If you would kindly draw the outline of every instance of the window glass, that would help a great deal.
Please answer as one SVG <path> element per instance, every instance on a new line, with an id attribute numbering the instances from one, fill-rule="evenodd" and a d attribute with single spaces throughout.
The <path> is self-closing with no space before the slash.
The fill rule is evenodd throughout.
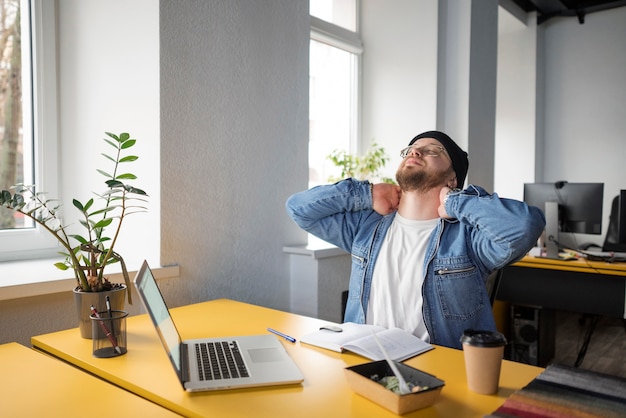
<path id="1" fill-rule="evenodd" d="M 30 27 L 28 6 L 22 11 L 23 4 L 18 0 L 2 0 L 0 4 L 0 86 L 0 134 L 2 139 L 0 143 L 0 187 L 7 190 L 16 183 L 32 183 L 32 136 L 29 129 L 30 123 L 24 123 L 24 118 L 30 118 L 30 112 L 28 108 L 24 110 L 23 105 L 29 105 L 28 95 L 23 101 L 23 93 L 30 92 Z M 9 209 L 0 208 L 0 229 L 32 227 L 32 222 L 25 221 L 23 217 Z M 21 14 L 25 15 L 22 26 Z"/>
<path id="2" fill-rule="evenodd" d="M 56 154 L 57 150 L 56 55 L 55 2 L 46 0 L 0 0 L 0 90 L 0 189 L 14 191 L 9 188 L 16 183 L 35 184 L 39 191 L 46 191 L 51 196 L 58 197 Z M 49 233 L 10 209 L 0 208 L 0 261 L 55 256 L 58 249 L 57 243 Z"/>
<path id="3" fill-rule="evenodd" d="M 311 15 L 349 30 L 355 32 L 357 31 L 357 9 L 356 0 L 310 0 L 310 15 Z"/>
<path id="4" fill-rule="evenodd" d="M 356 74 L 355 67 L 356 55 L 343 50 L 318 41 L 310 40 L 310 93 L 309 116 L 309 180 L 310 186 L 327 183 L 329 177 L 338 175 L 338 171 L 326 157 L 335 150 L 340 149 L 350 151 L 353 144 L 355 119 L 355 94 Z"/>

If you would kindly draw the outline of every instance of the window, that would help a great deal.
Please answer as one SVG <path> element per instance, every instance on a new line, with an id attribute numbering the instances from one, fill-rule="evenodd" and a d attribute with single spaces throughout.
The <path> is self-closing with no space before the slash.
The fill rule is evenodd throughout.
<path id="1" fill-rule="evenodd" d="M 43 0 L 0 0 L 0 29 L 6 42 L 0 45 L 0 154 L 1 161 L 0 186 L 4 190 L 16 183 L 36 184 L 40 190 L 44 190 L 52 196 L 57 196 L 56 153 L 57 139 L 56 98 L 56 47 L 54 2 Z M 0 207 L 0 260 L 21 259 L 53 255 L 56 251 L 56 243 L 49 233 L 25 221 L 10 210 Z"/>
<path id="2" fill-rule="evenodd" d="M 357 5 L 356 0 L 310 0 L 310 15 L 348 30 L 353 32 L 357 32 Z"/>
<path id="3" fill-rule="evenodd" d="M 362 43 L 356 30 L 357 24 L 356 0 L 312 0 L 310 4 L 311 24 L 310 61 L 309 146 L 309 186 L 327 183 L 329 177 L 338 174 L 336 169 L 326 157 L 337 149 L 343 149 L 351 153 L 357 152 L 359 117 L 358 113 L 359 93 L 359 78 L 360 56 L 362 52 Z"/>

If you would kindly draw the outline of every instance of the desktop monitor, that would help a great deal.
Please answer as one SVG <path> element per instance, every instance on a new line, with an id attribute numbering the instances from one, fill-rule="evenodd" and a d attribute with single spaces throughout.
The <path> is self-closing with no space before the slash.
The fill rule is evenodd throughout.
<path id="1" fill-rule="evenodd" d="M 600 235 L 602 231 L 603 201 L 604 183 L 569 183 L 565 181 L 559 181 L 554 183 L 524 183 L 524 201 L 530 205 L 538 207 L 543 210 L 546 217 L 546 245 L 549 258 L 558 258 L 559 236 L 560 232 L 591 234 Z"/>

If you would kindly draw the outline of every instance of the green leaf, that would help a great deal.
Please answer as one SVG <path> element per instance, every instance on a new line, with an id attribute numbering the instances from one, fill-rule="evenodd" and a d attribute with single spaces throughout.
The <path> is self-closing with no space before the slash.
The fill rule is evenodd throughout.
<path id="1" fill-rule="evenodd" d="M 125 162 L 129 162 L 136 161 L 138 158 L 138 156 L 131 155 L 129 156 L 124 157 L 119 160 L 120 163 Z"/>
<path id="2" fill-rule="evenodd" d="M 111 188 L 123 186 L 123 183 L 117 180 L 113 179 L 114 180 L 108 180 L 105 182 L 109 188 Z"/>
<path id="3" fill-rule="evenodd" d="M 100 154 L 105 157 L 107 159 L 115 163 L 117 161 L 114 158 L 106 154 L 102 153 Z M 100 171 L 99 169 L 98 171 Z"/>
<path id="4" fill-rule="evenodd" d="M 59 269 L 64 271 L 69 269 L 69 268 L 65 263 L 61 262 L 56 262 L 58 263 L 54 263 L 54 266 Z"/>
<path id="5" fill-rule="evenodd" d="M 72 201 L 74 206 L 79 210 L 82 212 L 83 210 L 84 212 L 84 207 L 81 202 L 76 199 L 73 199 Z"/>
<path id="6" fill-rule="evenodd" d="M 94 226 L 94 228 L 104 228 L 112 223 L 113 219 L 111 218 L 107 218 L 97 222 Z"/>
<path id="7" fill-rule="evenodd" d="M 25 204 L 23 196 L 20 194 L 15 194 L 11 200 L 11 206 L 14 208 L 22 208 Z"/>
<path id="8" fill-rule="evenodd" d="M 85 238 L 80 235 L 68 235 L 78 241 L 81 244 L 86 244 L 88 242 Z"/>
<path id="9" fill-rule="evenodd" d="M 123 173 L 125 174 L 121 174 L 117 176 L 116 175 L 116 179 L 128 179 L 132 180 L 137 179 L 136 175 L 135 175 L 131 173 Z"/>
<path id="10" fill-rule="evenodd" d="M 105 138 L 104 137 L 104 141 L 113 147 L 117 149 L 118 147 L 118 146 L 117 142 L 113 142 Z"/>
<path id="11" fill-rule="evenodd" d="M 97 172 L 98 172 L 108 178 L 112 178 L 114 177 L 110 174 L 102 170 L 98 169 L 97 168 Z"/>
<path id="12" fill-rule="evenodd" d="M 127 149 L 135 145 L 136 141 L 135 139 L 128 139 L 122 143 L 121 149 Z"/>
<path id="13" fill-rule="evenodd" d="M 92 206 L 94 202 L 93 198 L 92 198 L 85 204 L 84 208 L 84 212 L 87 212 L 91 206 Z"/>
<path id="14" fill-rule="evenodd" d="M 120 140 L 117 135 L 114 134 L 109 132 L 105 132 L 106 136 L 107 135 L 118 142 L 120 141 Z M 106 142 L 106 137 L 105 140 Z"/>
<path id="15" fill-rule="evenodd" d="M 147 193 L 141 189 L 136 188 L 131 186 L 127 186 L 126 190 L 130 193 L 132 193 L 147 196 Z"/>
<path id="16" fill-rule="evenodd" d="M 90 217 L 91 217 L 105 213 L 111 212 L 112 211 L 120 207 L 122 207 L 118 205 L 114 205 L 116 206 L 111 206 L 100 209 L 93 212 L 88 215 Z"/>

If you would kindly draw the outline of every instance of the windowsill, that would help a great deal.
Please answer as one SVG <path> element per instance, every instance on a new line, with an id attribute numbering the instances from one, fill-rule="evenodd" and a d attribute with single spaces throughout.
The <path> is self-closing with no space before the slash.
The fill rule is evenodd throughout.
<path id="1" fill-rule="evenodd" d="M 0 297 L 0 301 L 57 293 L 71 290 L 77 285 L 71 271 L 61 271 L 52 264 L 63 259 L 43 259 L 5 262 L 0 263 Z M 158 262 L 148 260 L 157 279 L 176 278 L 179 274 L 179 265 L 160 267 Z M 108 268 L 108 278 L 114 282 L 123 282 L 120 265 L 115 265 Z M 127 259 L 126 265 L 138 268 L 143 260 L 131 263 Z M 131 281 L 137 270 L 129 270 Z"/>
<path id="2" fill-rule="evenodd" d="M 309 243 L 305 245 L 293 246 L 287 246 L 283 247 L 283 253 L 309 256 L 315 259 L 320 259 L 346 255 L 347 252 L 333 245 L 318 239 L 312 239 L 313 237 L 309 237 Z"/>

